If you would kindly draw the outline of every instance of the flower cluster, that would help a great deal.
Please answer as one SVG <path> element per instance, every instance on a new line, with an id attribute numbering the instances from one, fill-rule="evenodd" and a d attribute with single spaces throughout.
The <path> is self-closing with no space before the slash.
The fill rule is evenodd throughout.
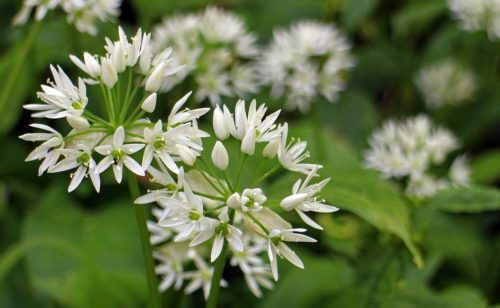
<path id="1" fill-rule="evenodd" d="M 60 132 L 46 124 L 34 124 L 30 126 L 42 131 L 21 136 L 24 140 L 42 143 L 27 156 L 27 161 L 42 160 L 38 174 L 74 170 L 68 190 L 72 191 L 88 176 L 98 192 L 100 188 L 100 174 L 111 167 L 117 182 L 121 182 L 124 167 L 142 177 L 154 159 L 163 162 L 173 173 L 180 173 L 176 163 L 181 160 L 187 164 L 193 164 L 202 149 L 201 138 L 209 136 L 198 128 L 196 120 L 208 111 L 208 109 L 187 110 L 182 108 L 190 93 L 181 98 L 172 108 L 167 120 L 153 122 L 144 116 L 156 108 L 157 92 L 165 79 L 179 70 L 171 61 L 171 48 L 154 54 L 151 45 L 151 35 L 140 31 L 129 41 L 123 30 L 119 28 L 119 38 L 116 42 L 106 38 L 106 55 L 99 57 L 84 53 L 82 60 L 74 56 L 69 56 L 75 65 L 87 74 L 86 78 L 78 78 L 76 85 L 60 67 L 50 66 L 53 79 L 42 85 L 38 97 L 41 102 L 25 105 L 26 109 L 31 110 L 33 118 L 46 118 L 50 120 L 65 119 L 72 129 L 66 133 Z M 102 100 L 92 102 L 87 95 L 87 85 L 101 90 Z M 141 165 L 133 158 L 138 156 L 140 151 L 144 152 Z"/>
<path id="2" fill-rule="evenodd" d="M 266 116 L 266 105 L 257 106 L 254 99 L 247 110 L 243 100 L 236 103 L 234 114 L 226 106 L 216 107 L 213 113 L 213 128 L 216 140 L 209 155 L 202 156 L 193 166 L 182 166 L 177 174 L 170 172 L 168 167 L 160 161 L 158 168 L 150 166 L 151 181 L 159 186 L 136 200 L 139 204 L 155 202 L 160 206 L 152 211 L 158 222 L 150 222 L 151 242 L 156 245 L 155 256 L 159 262 L 157 273 L 162 276 L 161 290 L 171 288 L 179 289 L 188 281 L 185 291 L 189 293 L 202 287 L 206 298 L 211 287 L 214 270 L 212 263 L 221 257 L 223 263 L 228 253 L 230 258 L 229 264 L 240 268 L 251 291 L 259 298 L 262 294 L 261 288 L 273 288 L 271 277 L 278 280 L 278 259 L 282 258 L 303 269 L 303 263 L 289 246 L 288 242 L 316 242 L 313 238 L 303 234 L 307 229 L 295 228 L 278 214 L 294 211 L 307 225 L 317 229 L 323 229 L 308 214 L 312 212 L 327 213 L 337 211 L 335 207 L 326 204 L 318 195 L 329 179 L 314 181 L 321 166 L 303 162 L 307 158 L 306 143 L 298 140 L 288 140 L 288 124 L 276 124 L 279 111 Z M 291 189 L 290 195 L 273 198 L 266 194 L 266 181 L 291 171 L 297 173 L 299 178 Z M 222 280 L 220 285 L 226 285 L 226 281 Z"/>
<path id="3" fill-rule="evenodd" d="M 457 105 L 466 101 L 470 100 L 473 96 L 477 87 L 477 82 L 475 76 L 468 70 L 452 59 L 448 59 L 439 63 L 427 66 L 420 70 L 415 79 L 415 82 L 427 106 L 433 109 L 446 105 Z"/>
<path id="4" fill-rule="evenodd" d="M 174 60 L 176 64 L 185 66 L 184 70 L 174 78 L 167 80 L 162 87 L 165 92 L 188 78 L 195 87 L 195 99 L 200 102 L 208 98 L 212 104 L 219 104 L 222 96 L 230 96 L 237 95 L 241 97 L 248 93 L 255 93 L 257 89 L 256 74 L 250 62 L 258 53 L 255 36 L 247 31 L 244 22 L 237 16 L 214 7 L 209 7 L 202 13 L 176 16 L 165 18 L 161 24 L 154 29 L 155 38 L 152 45 L 157 49 L 162 49 L 170 45 L 174 50 Z"/>
<path id="5" fill-rule="evenodd" d="M 25 24 L 28 20 L 32 11 L 35 10 L 35 19 L 40 20 L 44 18 L 48 11 L 60 8 L 67 14 L 67 20 L 69 24 L 74 24 L 78 31 L 88 33 L 93 35 L 97 35 L 97 29 L 95 25 L 96 21 L 106 22 L 119 15 L 119 8 L 121 4 L 121 0 L 24 0 L 22 8 L 14 18 L 13 24 Z"/>
<path id="6" fill-rule="evenodd" d="M 349 53 L 351 46 L 342 33 L 333 25 L 325 24 L 309 21 L 304 21 L 292 26 L 289 31 L 279 30 L 275 32 L 273 40 L 263 55 L 259 65 L 259 76 L 263 83 L 272 86 L 272 94 L 276 97 L 286 96 L 286 107 L 290 109 L 298 109 L 302 112 L 307 112 L 312 102 L 320 95 L 331 102 L 335 101 L 340 91 L 344 90 L 347 71 L 354 66 L 354 62 Z"/>
<path id="7" fill-rule="evenodd" d="M 368 168 L 379 170 L 386 178 L 407 179 L 406 194 L 413 197 L 422 198 L 434 195 L 439 190 L 451 186 L 465 186 L 469 184 L 469 171 L 466 158 L 462 156 L 455 159 L 448 172 L 448 179 L 439 177 L 433 172 L 432 167 L 440 165 L 444 163 L 447 155 L 458 147 L 458 142 L 456 138 L 450 131 L 439 127 L 435 128 L 428 117 L 421 115 L 401 122 L 389 121 L 385 123 L 382 129 L 375 131 L 369 141 L 370 149 L 365 152 L 365 163 Z"/>
<path id="8" fill-rule="evenodd" d="M 495 39 L 500 37 L 500 1 L 496 0 L 448 0 L 448 6 L 455 18 L 459 20 L 463 29 L 470 31 L 485 30 L 491 39 Z"/>

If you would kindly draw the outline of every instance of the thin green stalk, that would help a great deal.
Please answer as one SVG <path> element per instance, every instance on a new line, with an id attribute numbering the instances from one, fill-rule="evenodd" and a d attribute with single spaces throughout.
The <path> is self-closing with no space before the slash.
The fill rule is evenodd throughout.
<path id="1" fill-rule="evenodd" d="M 38 34 L 41 26 L 41 21 L 35 21 L 31 27 L 30 31 L 28 35 L 22 45 L 13 62 L 11 70 L 9 70 L 9 77 L 5 79 L 5 84 L 1 87 L 3 88 L 0 97 L 0 114 L 4 114 L 6 106 L 11 106 L 7 103 L 10 101 L 15 86 L 18 82 L 21 72 L 21 70 L 31 49 Z"/>
<path id="2" fill-rule="evenodd" d="M 132 92 L 130 91 L 132 80 L 133 73 L 131 68 L 128 71 L 128 79 L 125 99 L 119 114 L 118 118 L 120 123 L 124 121 L 131 101 L 135 95 L 136 92 L 139 87 L 137 84 L 136 86 Z M 132 97 L 130 96 L 133 95 Z"/>
<path id="3" fill-rule="evenodd" d="M 206 308 L 213 308 L 217 307 L 217 303 L 220 287 L 220 283 L 228 254 L 228 243 L 226 239 L 224 241 L 223 249 L 220 256 L 216 261 L 214 267 L 214 272 L 212 278 L 210 292 L 206 305 Z M 229 223 L 231 224 L 234 219 L 235 212 L 233 209 L 229 209 L 229 213 L 230 219 Z"/>
<path id="4" fill-rule="evenodd" d="M 113 98 L 113 94 L 111 90 L 112 89 L 107 88 L 107 91 L 109 99 L 110 110 L 111 114 L 110 115 L 112 124 L 114 125 L 116 124 L 115 107 L 115 101 Z"/>
<path id="5" fill-rule="evenodd" d="M 262 176 L 251 182 L 250 187 L 252 187 L 258 183 L 259 183 L 265 180 L 266 179 L 280 168 L 280 165 L 278 164 L 275 166 L 270 170 L 264 174 Z"/>
<path id="6" fill-rule="evenodd" d="M 205 165 L 208 170 L 209 173 L 214 177 L 224 190 L 227 194 L 231 194 L 232 191 L 227 191 L 226 186 L 222 180 L 218 177 L 216 171 L 203 159 L 200 155 L 199 160 L 203 163 L 201 164 Z M 228 185 L 230 184 L 228 183 L 227 183 Z"/>
<path id="7" fill-rule="evenodd" d="M 158 290 L 158 283 L 155 271 L 155 266 L 152 254 L 152 247 L 149 238 L 149 232 L 147 229 L 147 224 L 145 210 L 143 205 L 137 205 L 133 204 L 138 224 L 142 247 L 148 286 L 149 291 L 150 307 L 155 308 L 161 308 L 161 302 Z M 137 199 L 140 195 L 139 187 L 135 176 L 132 172 L 127 172 L 127 179 L 131 196 L 133 200 Z"/>
<path id="8" fill-rule="evenodd" d="M 242 172 L 244 164 L 248 156 L 247 154 L 243 154 L 243 159 L 240 159 L 237 176 L 235 182 L 234 188 L 235 190 L 239 190 L 239 186 Z"/>

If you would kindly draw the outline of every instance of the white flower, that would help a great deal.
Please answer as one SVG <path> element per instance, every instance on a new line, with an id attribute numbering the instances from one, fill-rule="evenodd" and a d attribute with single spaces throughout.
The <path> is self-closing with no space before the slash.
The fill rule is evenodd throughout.
<path id="1" fill-rule="evenodd" d="M 102 173 L 111 166 L 112 166 L 115 178 L 118 183 L 122 181 L 123 164 L 132 172 L 140 176 L 144 176 L 144 171 L 140 165 L 132 158 L 129 155 L 137 152 L 143 148 L 145 144 L 124 144 L 125 140 L 125 129 L 121 126 L 116 130 L 112 139 L 112 144 L 101 145 L 95 148 L 98 153 L 105 156 L 97 166 L 97 173 Z"/>
<path id="2" fill-rule="evenodd" d="M 158 288 L 160 291 L 164 291 L 172 286 L 177 290 L 181 288 L 185 278 L 184 265 L 186 261 L 186 255 L 188 252 L 188 247 L 183 243 L 170 243 L 167 245 L 163 246 L 158 250 L 154 251 L 153 255 L 159 262 L 155 269 L 156 274 L 160 275 L 163 277 Z"/>
<path id="3" fill-rule="evenodd" d="M 43 159 L 38 171 L 38 176 L 42 175 L 45 171 L 51 167 L 56 164 L 61 154 L 57 149 L 63 149 L 65 144 L 64 140 L 61 134 L 52 128 L 46 125 L 40 124 L 32 124 L 29 126 L 36 128 L 47 131 L 48 132 L 42 133 L 31 133 L 20 136 L 21 139 L 34 142 L 37 141 L 44 141 L 41 145 L 36 148 L 30 153 L 26 159 L 26 161 L 41 160 Z"/>
<path id="4" fill-rule="evenodd" d="M 198 14 L 178 15 L 171 17 L 165 18 L 161 24 L 155 27 L 153 45 L 157 51 L 171 45 L 175 52 L 173 59 L 174 65 L 185 65 L 185 70 L 174 78 L 163 81 L 162 90 L 167 91 L 184 80 L 190 75 L 195 82 L 195 99 L 200 102 L 207 99 L 214 105 L 220 104 L 221 96 L 230 96 L 234 94 L 243 95 L 249 93 L 254 93 L 258 90 L 257 76 L 253 68 L 249 63 L 258 53 L 255 36 L 247 31 L 243 21 L 234 14 L 210 6 L 203 12 Z"/>
<path id="5" fill-rule="evenodd" d="M 450 58 L 441 62 L 425 67 L 419 71 L 415 79 L 415 82 L 428 107 L 433 109 L 438 108 L 447 104 L 452 105 L 457 105 L 466 101 L 470 100 L 473 96 L 477 88 L 477 82 L 474 75 L 455 61 Z"/>
<path id="6" fill-rule="evenodd" d="M 163 164 L 173 172 L 177 174 L 179 173 L 179 169 L 172 155 L 177 151 L 175 147 L 176 142 L 175 139 L 177 134 L 185 130 L 185 126 L 178 126 L 177 128 L 169 129 L 164 132 L 162 122 L 160 119 L 151 130 L 147 126 L 144 130 L 144 140 L 146 144 L 142 164 L 142 168 L 147 169 L 155 156 L 163 162 Z"/>
<path id="7" fill-rule="evenodd" d="M 317 170 L 322 167 L 316 164 L 302 163 L 303 160 L 309 157 L 309 153 L 306 151 L 307 147 L 307 142 L 298 140 L 297 141 L 293 140 L 289 143 L 287 143 L 288 129 L 288 125 L 285 123 L 282 130 L 281 140 L 279 145 L 278 152 L 278 158 L 282 166 L 287 169 L 291 171 L 298 172 L 308 175 L 312 170 Z"/>
<path id="8" fill-rule="evenodd" d="M 203 232 L 198 234 L 190 243 L 191 247 L 199 245 L 213 238 L 214 239 L 211 251 L 210 260 L 213 263 L 221 254 L 225 239 L 227 240 L 231 249 L 236 252 L 240 252 L 243 250 L 244 246 L 242 239 L 242 232 L 231 224 L 229 222 L 229 217 L 227 212 L 227 208 L 219 214 L 219 221 L 214 223 L 212 227 L 207 229 Z"/>
<path id="9" fill-rule="evenodd" d="M 175 239 L 176 242 L 183 241 L 198 233 L 204 232 L 209 229 L 215 220 L 204 216 L 202 199 L 195 195 L 193 193 L 190 187 L 186 182 L 183 185 L 185 200 L 181 200 L 174 197 L 163 200 L 166 208 L 172 209 L 170 211 L 166 211 L 159 221 L 158 225 L 165 227 L 176 227 L 180 230 Z"/>
<path id="10" fill-rule="evenodd" d="M 455 18 L 459 20 L 463 29 L 469 31 L 486 30 L 491 40 L 500 38 L 500 1 L 496 0 L 447 0 L 448 6 Z"/>
<path id="11" fill-rule="evenodd" d="M 69 117 L 69 115 L 80 116 L 83 112 L 88 102 L 85 84 L 81 78 L 78 79 L 78 87 L 74 86 L 70 79 L 60 67 L 54 68 L 51 64 L 50 68 L 53 75 L 53 82 L 49 81 L 48 85 L 42 85 L 41 87 L 43 92 L 38 92 L 37 95 L 45 104 L 30 104 L 24 105 L 25 109 L 36 111 L 31 117 L 44 117 L 53 119 Z"/>
<path id="12" fill-rule="evenodd" d="M 77 168 L 77 170 L 71 174 L 71 181 L 68 188 L 68 192 L 75 190 L 80 184 L 84 177 L 89 176 L 96 191 L 99 192 L 100 188 L 100 179 L 99 175 L 96 171 L 96 163 L 92 157 L 90 149 L 84 145 L 80 144 L 77 149 L 61 149 L 57 151 L 66 157 L 55 165 L 49 168 L 48 172 L 52 173 L 65 171 Z"/>
<path id="13" fill-rule="evenodd" d="M 309 185 L 310 180 L 316 175 L 317 169 L 314 167 L 303 182 L 299 179 L 294 185 L 292 190 L 292 194 L 281 201 L 280 206 L 287 211 L 295 210 L 304 222 L 310 226 L 317 229 L 322 230 L 323 228 L 304 213 L 309 211 L 323 213 L 327 213 L 334 212 L 338 210 L 336 207 L 324 204 L 324 200 L 319 200 L 316 196 L 329 181 L 331 179 L 325 179 L 318 183 Z"/>
<path id="14" fill-rule="evenodd" d="M 196 266 L 197 270 L 195 271 L 186 272 L 185 277 L 187 279 L 192 279 L 190 283 L 186 286 L 185 291 L 186 294 L 190 294 L 197 290 L 197 289 L 202 288 L 205 299 L 208 299 L 211 287 L 212 277 L 214 272 L 214 268 L 208 266 L 204 260 L 193 251 L 189 251 L 192 253 L 190 255 L 194 262 Z M 227 286 L 227 282 L 222 278 L 220 284 L 222 286 Z"/>
<path id="15" fill-rule="evenodd" d="M 145 204 L 155 202 L 159 203 L 161 206 L 165 207 L 167 206 L 164 201 L 175 195 L 182 187 L 184 180 L 184 172 L 183 167 L 179 168 L 179 173 L 177 176 L 177 181 L 175 181 L 165 168 L 160 164 L 161 171 L 151 166 L 148 167 L 147 170 L 151 177 L 151 181 L 160 184 L 166 188 L 160 189 L 150 190 L 144 195 L 136 199 L 133 203 L 140 204 Z"/>
<path id="16" fill-rule="evenodd" d="M 369 168 L 380 171 L 384 177 L 403 178 L 408 178 L 408 186 L 405 191 L 409 195 L 419 197 L 428 197 L 433 195 L 439 190 L 448 186 L 447 179 L 439 179 L 432 175 L 429 169 L 433 166 L 442 164 L 449 153 L 458 147 L 458 140 L 451 132 L 441 127 L 434 127 L 428 117 L 421 115 L 401 122 L 389 121 L 383 124 L 383 128 L 375 131 L 369 141 L 370 147 L 364 154 L 365 165 Z"/>
<path id="17" fill-rule="evenodd" d="M 282 230 L 274 229 L 269 232 L 268 239 L 268 256 L 271 263 L 271 267 L 273 276 L 276 281 L 278 280 L 277 256 L 283 257 L 291 263 L 296 266 L 303 269 L 304 267 L 303 263 L 293 250 L 292 250 L 283 242 L 316 242 L 316 240 L 308 236 L 299 233 L 305 232 L 306 229 L 297 228 L 295 229 L 284 229 Z"/>
<path id="18" fill-rule="evenodd" d="M 31 11 L 36 7 L 35 15 L 35 19 L 39 20 L 43 19 L 49 10 L 53 10 L 59 7 L 67 14 L 66 18 L 69 24 L 74 24 L 78 31 L 88 33 L 95 36 L 97 33 L 96 20 L 98 19 L 103 22 L 107 22 L 115 17 L 119 14 L 119 8 L 121 4 L 121 0 L 25 0 L 20 11 L 13 19 L 13 23 L 17 25 L 24 24 L 28 21 Z"/>
<path id="19" fill-rule="evenodd" d="M 332 24 L 323 24 L 311 21 L 303 21 L 294 25 L 288 30 L 279 30 L 274 32 L 273 40 L 263 54 L 259 63 L 259 76 L 263 83 L 271 86 L 272 95 L 276 97 L 285 96 L 287 109 L 298 109 L 302 112 L 308 112 L 311 103 L 321 95 L 331 102 L 335 102 L 338 93 L 344 89 L 345 85 L 344 77 L 347 71 L 354 66 L 354 62 L 349 54 L 350 46 L 343 34 Z"/>
<path id="20" fill-rule="evenodd" d="M 70 57 L 71 61 L 83 71 L 90 76 L 95 79 L 101 76 L 101 68 L 99 63 L 95 56 L 93 56 L 86 52 L 84 52 L 83 57 L 84 55 L 84 59 L 83 63 L 80 59 L 73 55 L 70 55 Z"/>
<path id="21" fill-rule="evenodd" d="M 259 188 L 255 188 L 251 189 L 247 188 L 248 189 L 244 189 L 241 195 L 238 193 L 234 193 L 228 198 L 227 203 L 231 208 L 242 210 L 244 212 L 250 211 L 254 212 L 258 212 L 262 209 L 262 205 L 266 202 L 267 198 L 263 193 L 263 191 Z"/>

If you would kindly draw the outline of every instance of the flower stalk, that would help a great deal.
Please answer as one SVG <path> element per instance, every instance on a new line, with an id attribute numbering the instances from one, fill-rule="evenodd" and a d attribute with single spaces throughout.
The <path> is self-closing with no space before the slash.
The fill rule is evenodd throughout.
<path id="1" fill-rule="evenodd" d="M 152 256 L 152 246 L 149 237 L 149 232 L 147 229 L 147 221 L 143 206 L 135 204 L 134 207 L 135 214 L 137 219 L 143 254 L 146 275 L 149 293 L 150 307 L 155 308 L 161 308 L 161 301 L 158 290 L 158 283 L 155 271 L 155 265 Z M 133 200 L 137 199 L 140 195 L 139 187 L 138 185 L 136 176 L 131 172 L 127 172 L 127 179 L 131 196 Z"/>

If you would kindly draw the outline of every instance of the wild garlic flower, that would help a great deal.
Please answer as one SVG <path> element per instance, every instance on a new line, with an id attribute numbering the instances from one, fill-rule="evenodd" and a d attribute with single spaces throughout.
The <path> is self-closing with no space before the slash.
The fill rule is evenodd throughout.
<path id="1" fill-rule="evenodd" d="M 158 90 L 161 84 L 180 69 L 172 64 L 171 49 L 167 49 L 154 53 L 150 41 L 151 35 L 140 30 L 130 41 L 120 27 L 117 41 L 106 38 L 105 54 L 99 56 L 84 53 L 83 60 L 71 55 L 70 60 L 87 75 L 77 78 L 77 84 L 58 66 L 49 66 L 54 79 L 41 86 L 42 91 L 37 93 L 40 102 L 24 105 L 25 108 L 33 112 L 32 117 L 53 120 L 65 119 L 71 128 L 68 133 L 62 133 L 47 125 L 33 123 L 31 126 L 44 132 L 26 134 L 20 137 L 26 141 L 43 142 L 25 160 L 43 160 L 39 170 L 39 176 L 45 172 L 60 172 L 76 169 L 71 175 L 69 191 L 76 189 L 85 177 L 89 177 L 98 192 L 100 188 L 100 175 L 111 167 L 117 182 L 121 182 L 124 168 L 137 175 L 143 176 L 148 168 L 153 164 L 165 165 L 173 173 L 182 175 L 177 165 L 181 162 L 193 164 L 203 149 L 201 139 L 209 136 L 197 127 L 197 120 L 209 109 L 200 109 L 190 110 L 183 107 L 190 95 L 190 92 L 175 103 L 165 123 L 160 120 L 153 122 L 147 116 L 155 110 Z M 102 97 L 96 101 L 90 101 L 86 91 L 99 90 Z M 138 162 L 142 152 L 142 165 Z"/>
<path id="2" fill-rule="evenodd" d="M 454 18 L 458 19 L 463 29 L 467 31 L 475 31 L 482 30 L 486 31 L 491 39 L 498 39 L 500 36 L 500 1 L 496 0 L 447 0 L 448 6 Z"/>
<path id="3" fill-rule="evenodd" d="M 186 282 L 186 292 L 202 287 L 206 298 L 210 286 L 214 262 L 229 255 L 229 264 L 240 268 L 251 292 L 258 297 L 262 297 L 262 288 L 272 289 L 271 277 L 278 280 L 278 259 L 284 259 L 301 268 L 305 267 L 300 259 L 294 252 L 291 242 L 316 242 L 312 237 L 302 234 L 306 229 L 293 228 L 291 224 L 278 214 L 293 210 L 310 226 L 321 229 L 306 213 L 315 212 L 326 213 L 336 211 L 335 207 L 327 205 L 318 195 L 330 179 L 315 181 L 320 165 L 308 164 L 307 173 L 303 174 L 304 169 L 298 167 L 307 156 L 305 142 L 294 153 L 290 153 L 287 125 L 276 123 L 280 111 L 268 114 L 265 104 L 258 106 L 254 99 L 247 108 L 245 101 L 239 99 L 233 112 L 226 106 L 213 108 L 213 128 L 216 138 L 211 149 L 205 145 L 200 159 L 192 166 L 185 164 L 179 167 L 181 171 L 177 176 L 160 158 L 157 162 L 161 166 L 148 169 L 157 187 L 135 201 L 140 204 L 155 202 L 159 205 L 153 212 L 158 222 L 150 222 L 151 241 L 156 247 L 155 256 L 160 261 L 157 272 L 163 276 L 162 290 L 168 287 L 180 288 Z M 266 192 L 271 180 L 292 172 L 299 179 L 291 189 L 291 195 L 270 199 Z M 170 253 L 178 246 L 186 247 L 181 256 Z M 180 269 L 191 268 L 194 262 L 196 270 L 180 275 Z M 295 159 L 279 159 L 280 155 L 291 156 Z"/>
<path id="4" fill-rule="evenodd" d="M 259 63 L 259 76 L 263 83 L 271 86 L 271 94 L 275 97 L 285 97 L 287 109 L 296 109 L 306 113 L 310 108 L 310 104 L 321 95 L 330 102 L 335 102 L 339 93 L 344 89 L 347 72 L 354 66 L 354 62 L 349 52 L 351 47 L 345 36 L 332 24 L 323 24 L 311 21 L 303 21 L 294 25 L 288 30 L 279 30 L 275 31 L 273 40 L 263 54 Z"/>
<path id="5" fill-rule="evenodd" d="M 445 105 L 458 105 L 472 99 L 477 87 L 477 82 L 474 74 L 452 59 L 448 59 L 444 61 L 424 67 L 418 73 L 415 78 L 415 82 L 427 106 L 432 109 L 435 109 Z"/>
<path id="6" fill-rule="evenodd" d="M 247 30 L 243 20 L 234 14 L 214 7 L 208 7 L 205 11 L 197 14 L 179 15 L 165 18 L 161 24 L 157 25 L 154 31 L 155 37 L 153 44 L 156 50 L 170 46 L 175 50 L 174 64 L 186 66 L 184 70 L 173 78 L 165 81 L 162 86 L 163 90 L 167 91 L 185 80 L 189 80 L 195 87 L 194 93 L 196 101 L 200 102 L 208 99 L 213 105 L 221 103 L 221 96 L 231 96 L 236 95 L 242 97 L 249 93 L 255 93 L 258 88 L 256 72 L 250 63 L 258 53 L 255 36 Z"/>
<path id="7" fill-rule="evenodd" d="M 35 20 L 42 20 L 48 12 L 52 10 L 61 9 L 66 13 L 67 22 L 74 25 L 78 31 L 88 33 L 95 36 L 97 33 L 96 21 L 107 22 L 116 18 L 120 13 L 119 9 L 121 4 L 121 0 L 24 0 L 22 8 L 14 18 L 12 22 L 16 25 L 26 24 L 32 11 L 34 10 Z"/>
<path id="8" fill-rule="evenodd" d="M 386 122 L 381 129 L 375 131 L 369 140 L 370 148 L 364 154 L 365 165 L 369 168 L 381 172 L 383 176 L 387 178 L 403 179 L 407 182 L 406 192 L 409 196 L 420 198 L 432 196 L 439 190 L 451 186 L 464 186 L 469 183 L 468 174 L 468 167 L 465 159 L 461 157 L 453 163 L 448 178 L 440 176 L 434 169 L 444 164 L 448 154 L 457 149 L 459 145 L 457 138 L 448 129 L 433 126 L 430 119 L 424 115 L 419 116 L 398 122 L 391 120 Z"/>

